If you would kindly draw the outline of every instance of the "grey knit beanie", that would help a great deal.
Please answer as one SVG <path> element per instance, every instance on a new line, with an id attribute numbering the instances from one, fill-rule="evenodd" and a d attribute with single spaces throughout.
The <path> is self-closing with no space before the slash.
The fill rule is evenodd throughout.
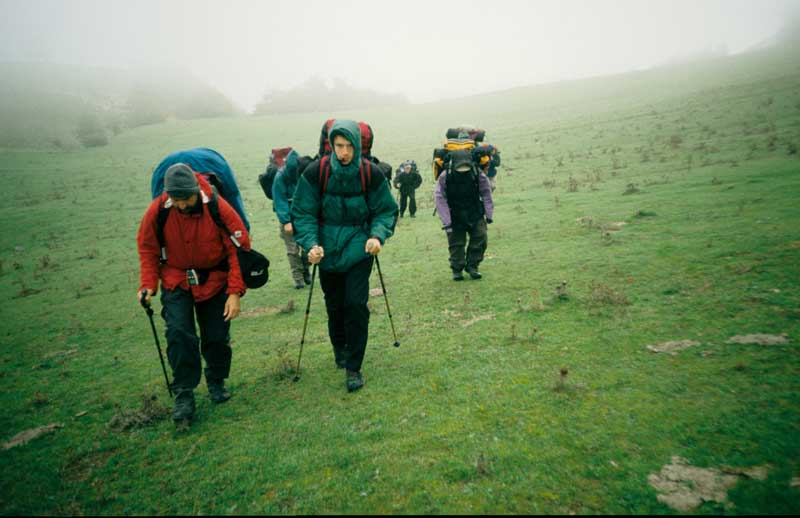
<path id="1" fill-rule="evenodd" d="M 172 165 L 168 168 L 165 174 L 164 185 L 164 189 L 171 198 L 184 199 L 200 192 L 199 184 L 190 167 L 182 163 Z"/>

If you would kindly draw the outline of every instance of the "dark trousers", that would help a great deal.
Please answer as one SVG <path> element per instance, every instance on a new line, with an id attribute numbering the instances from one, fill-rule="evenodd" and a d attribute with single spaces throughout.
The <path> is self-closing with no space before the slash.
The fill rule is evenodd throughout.
<path id="1" fill-rule="evenodd" d="M 225 289 L 210 299 L 196 304 L 191 293 L 180 288 L 171 291 L 164 289 L 161 295 L 162 309 L 161 313 L 166 323 L 167 355 L 173 374 L 173 389 L 193 389 L 199 384 L 201 371 L 201 353 L 206 363 L 205 374 L 206 380 L 222 380 L 229 376 L 232 352 L 229 342 L 230 322 L 225 322 L 223 315 L 227 294 Z M 199 339 L 195 327 L 195 312 L 200 330 Z"/>
<path id="2" fill-rule="evenodd" d="M 328 319 L 329 335 L 337 360 L 341 359 L 348 370 L 360 371 L 364 356 L 368 337 L 369 310 L 367 306 L 369 295 L 369 279 L 374 259 L 370 257 L 353 266 L 346 272 L 327 272 L 320 269 L 320 284 L 324 293 Z"/>
<path id="3" fill-rule="evenodd" d="M 410 215 L 413 216 L 415 215 L 416 211 L 415 190 L 405 191 L 401 189 L 400 192 L 400 216 L 402 217 L 408 205 Z"/>
<path id="4" fill-rule="evenodd" d="M 465 267 L 477 269 L 479 264 L 483 259 L 488 242 L 487 225 L 483 217 L 467 229 L 463 227 L 454 227 L 452 232 L 447 234 L 450 254 L 449 259 L 452 271 L 462 271 Z M 467 246 L 467 236 L 469 236 L 469 242 Z"/>

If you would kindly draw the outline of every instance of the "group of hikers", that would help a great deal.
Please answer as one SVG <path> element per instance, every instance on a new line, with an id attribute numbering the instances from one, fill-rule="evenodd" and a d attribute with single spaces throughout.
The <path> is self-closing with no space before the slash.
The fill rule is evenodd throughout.
<path id="1" fill-rule="evenodd" d="M 210 399 L 218 404 L 232 397 L 225 383 L 231 367 L 230 324 L 240 313 L 240 299 L 248 290 L 266 283 L 268 261 L 251 248 L 248 222 L 232 171 L 222 157 L 212 149 L 198 148 L 171 154 L 154 171 L 151 188 L 153 200 L 144 214 L 137 236 L 141 275 L 137 298 L 152 316 L 151 301 L 161 284 L 161 314 L 166 324 L 167 356 L 174 380 L 167 386 L 175 398 L 173 421 L 188 424 L 195 414 L 194 390 L 200 382 L 202 362 Z M 361 370 L 367 345 L 369 316 L 369 280 L 374 263 L 407 207 L 413 219 L 417 210 L 415 192 L 423 182 L 414 159 L 402 162 L 392 179 L 392 167 L 371 155 L 373 129 L 364 122 L 329 119 L 322 126 L 317 157 L 302 156 L 292 148 L 273 148 L 267 170 L 258 179 L 267 196 L 272 199 L 295 288 L 312 287 L 318 269 L 328 318 L 328 330 L 336 367 L 345 370 L 345 386 L 350 393 L 365 385 Z M 491 169 L 499 165 L 499 154 L 493 146 L 479 145 L 484 136 L 470 135 L 471 128 L 459 128 L 453 139 L 448 129 L 446 148 L 451 140 L 461 140 L 457 149 L 434 150 L 435 208 L 447 236 L 453 280 L 464 280 L 464 270 L 473 280 L 482 278 L 478 269 L 487 246 L 487 227 L 493 216 Z M 398 190 L 398 200 L 391 194 L 391 184 Z M 195 316 L 200 333 L 195 330 Z"/>

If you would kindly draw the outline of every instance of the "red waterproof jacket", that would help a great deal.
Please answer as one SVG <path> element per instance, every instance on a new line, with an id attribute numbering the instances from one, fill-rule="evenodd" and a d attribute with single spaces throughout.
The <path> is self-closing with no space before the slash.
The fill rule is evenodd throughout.
<path id="1" fill-rule="evenodd" d="M 145 288 L 157 291 L 159 278 L 164 289 L 173 290 L 179 287 L 191 291 L 195 301 L 200 302 L 211 298 L 227 285 L 227 293 L 244 295 L 246 287 L 241 274 L 236 249 L 229 237 L 213 220 L 207 206 L 213 192 L 211 186 L 202 176 L 195 173 L 201 188 L 202 212 L 194 214 L 181 214 L 176 208 L 172 208 L 172 201 L 165 192 L 153 200 L 144 215 L 137 237 L 137 242 L 140 261 L 141 290 Z M 217 195 L 217 200 L 221 219 L 245 249 L 250 250 L 250 238 L 241 218 L 225 200 Z M 229 271 L 211 270 L 207 279 L 202 285 L 188 286 L 186 269 L 211 269 L 228 257 Z M 163 230 L 167 256 L 167 264 L 160 264 L 160 247 L 157 236 L 157 218 L 160 207 L 170 208 L 170 212 Z"/>

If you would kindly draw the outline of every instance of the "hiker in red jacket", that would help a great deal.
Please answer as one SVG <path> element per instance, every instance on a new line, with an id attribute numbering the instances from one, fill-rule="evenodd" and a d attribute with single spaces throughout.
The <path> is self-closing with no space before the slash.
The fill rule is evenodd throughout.
<path id="1" fill-rule="evenodd" d="M 221 219 L 246 250 L 250 248 L 249 235 L 240 217 L 226 201 L 215 194 L 207 181 L 184 164 L 174 164 L 165 174 L 165 191 L 150 204 L 141 223 L 137 238 L 142 283 L 137 296 L 149 304 L 161 281 L 162 316 L 166 323 L 167 354 L 173 373 L 173 387 L 175 395 L 173 418 L 176 422 L 188 422 L 194 417 L 195 403 L 193 390 L 200 383 L 201 353 L 206 362 L 205 375 L 210 397 L 214 403 L 224 402 L 231 397 L 223 382 L 229 375 L 232 353 L 229 334 L 230 323 L 240 312 L 240 298 L 247 291 L 239 266 L 237 251 L 230 238 L 213 220 L 209 206 L 216 201 Z M 200 329 L 200 339 L 195 330 L 195 313 Z M 159 238 L 159 226 L 164 234 Z"/>

